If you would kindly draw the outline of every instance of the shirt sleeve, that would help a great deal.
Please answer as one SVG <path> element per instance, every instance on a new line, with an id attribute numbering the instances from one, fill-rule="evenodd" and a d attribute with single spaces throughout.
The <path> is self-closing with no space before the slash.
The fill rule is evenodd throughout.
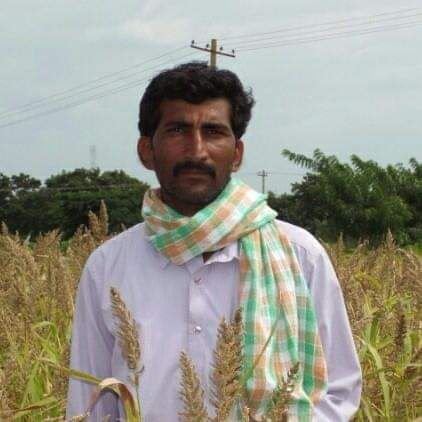
<path id="1" fill-rule="evenodd" d="M 82 274 L 77 293 L 72 333 L 70 367 L 77 370 L 82 371 L 103 379 L 111 376 L 111 361 L 114 339 L 104 323 L 100 305 L 100 293 L 98 289 L 97 279 L 95 270 L 96 252 L 89 259 Z M 96 389 L 95 385 L 82 381 L 70 377 L 67 403 L 66 420 L 70 419 L 74 416 L 84 414 L 89 406 Z M 107 414 L 111 416 L 110 420 L 117 420 L 118 415 L 117 400 L 112 392 L 104 392 L 91 410 L 89 421 L 101 421 Z"/>
<path id="2" fill-rule="evenodd" d="M 328 388 L 327 392 L 316 405 L 314 411 L 314 422 L 342 422 L 350 420 L 359 407 L 361 392 L 362 379 L 361 370 L 357 353 L 355 347 L 342 293 L 336 274 L 329 258 L 323 247 L 318 243 L 312 254 L 300 247 L 296 247 L 299 262 L 306 278 L 314 304 L 318 322 L 319 332 L 326 360 L 328 373 Z"/>

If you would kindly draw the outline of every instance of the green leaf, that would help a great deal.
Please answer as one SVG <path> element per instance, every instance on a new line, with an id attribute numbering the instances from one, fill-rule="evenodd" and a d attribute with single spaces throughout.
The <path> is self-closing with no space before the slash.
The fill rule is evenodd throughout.
<path id="1" fill-rule="evenodd" d="M 383 365 L 382 359 L 376 348 L 374 347 L 363 339 L 359 338 L 362 343 L 366 345 L 375 365 L 380 383 L 383 395 L 384 415 L 387 421 L 391 420 L 390 410 L 391 412 L 390 390 L 390 386 L 386 378 L 385 373 L 385 369 Z"/>

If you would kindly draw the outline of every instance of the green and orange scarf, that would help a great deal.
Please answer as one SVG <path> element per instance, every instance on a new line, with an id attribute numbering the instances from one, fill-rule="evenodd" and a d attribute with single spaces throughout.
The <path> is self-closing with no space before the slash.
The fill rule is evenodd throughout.
<path id="1" fill-rule="evenodd" d="M 143 213 L 149 238 L 155 248 L 175 264 L 180 265 L 201 254 L 218 250 L 235 241 L 239 241 L 240 251 L 241 302 L 245 327 L 244 344 L 244 370 L 248 371 L 256 363 L 252 376 L 245 381 L 250 400 L 248 404 L 257 418 L 265 412 L 272 392 L 286 377 L 289 370 L 299 361 L 299 375 L 288 412 L 289 420 L 307 421 L 311 419 L 313 405 L 317 402 L 326 389 L 327 381 L 326 365 L 320 340 L 314 308 L 304 277 L 300 270 L 292 245 L 275 222 L 276 212 L 266 205 L 266 198 L 236 179 L 232 179 L 214 201 L 191 217 L 183 216 L 163 203 L 155 190 L 149 190 L 144 196 Z M 255 360 L 264 351 L 257 364 Z"/>

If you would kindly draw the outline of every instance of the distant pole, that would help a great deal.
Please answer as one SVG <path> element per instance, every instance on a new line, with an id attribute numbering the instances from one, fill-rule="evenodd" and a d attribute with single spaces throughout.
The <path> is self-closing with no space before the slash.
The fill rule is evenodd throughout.
<path id="1" fill-rule="evenodd" d="M 91 145 L 89 146 L 90 162 L 90 168 L 92 169 L 96 167 L 96 157 L 97 153 L 96 151 L 96 147 L 95 145 Z"/>
<path id="2" fill-rule="evenodd" d="M 235 56 L 235 51 L 233 50 L 229 53 L 223 52 L 224 48 L 221 46 L 218 51 L 217 46 L 217 39 L 212 38 L 214 39 L 211 39 L 211 44 L 206 44 L 206 46 L 204 47 L 200 47 L 196 45 L 194 39 L 191 43 L 191 48 L 197 49 L 203 51 L 210 53 L 210 55 L 209 66 L 214 69 L 216 68 L 217 64 L 217 55 L 220 55 L 234 58 Z"/>
<path id="3" fill-rule="evenodd" d="M 266 190 L 265 183 L 265 178 L 269 176 L 269 173 L 265 171 L 267 170 L 263 170 L 259 172 L 256 174 L 262 178 L 262 192 L 264 195 Z"/>

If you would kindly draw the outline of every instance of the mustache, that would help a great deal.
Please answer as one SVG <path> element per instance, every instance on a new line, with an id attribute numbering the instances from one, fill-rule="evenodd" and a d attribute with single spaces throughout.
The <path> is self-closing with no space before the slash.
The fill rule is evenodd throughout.
<path id="1" fill-rule="evenodd" d="M 201 171 L 210 175 L 211 175 L 214 179 L 216 175 L 215 168 L 212 166 L 208 165 L 201 162 L 196 162 L 188 160 L 186 160 L 175 165 L 173 169 L 173 176 L 178 176 L 182 170 L 196 170 Z"/>

